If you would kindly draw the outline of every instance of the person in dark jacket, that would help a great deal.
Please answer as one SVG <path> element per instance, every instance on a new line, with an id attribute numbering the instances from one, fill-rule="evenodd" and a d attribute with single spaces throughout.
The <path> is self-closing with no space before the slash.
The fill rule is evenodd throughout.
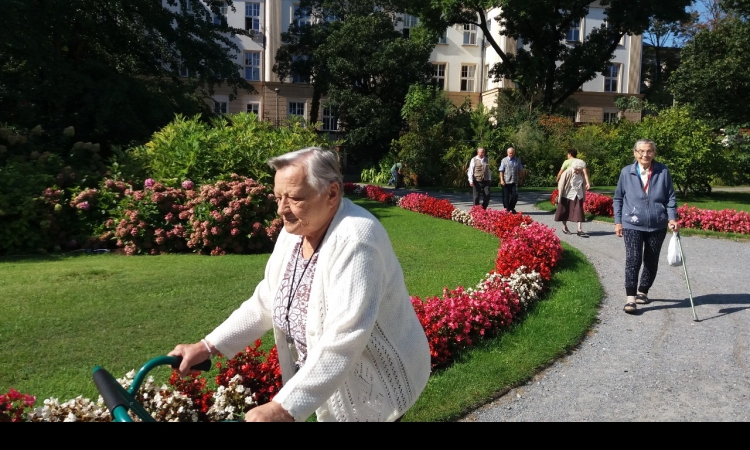
<path id="1" fill-rule="evenodd" d="M 640 139 L 634 146 L 635 163 L 627 166 L 621 171 L 613 201 L 616 236 L 624 238 L 626 253 L 625 276 L 626 302 L 624 309 L 626 313 L 633 314 L 637 312 L 637 304 L 649 304 L 648 294 L 657 274 L 660 251 L 669 228 L 675 231 L 679 230 L 676 195 L 670 173 L 666 165 L 655 161 L 656 145 L 652 140 Z M 639 280 L 638 273 L 642 265 L 643 267 Z"/>

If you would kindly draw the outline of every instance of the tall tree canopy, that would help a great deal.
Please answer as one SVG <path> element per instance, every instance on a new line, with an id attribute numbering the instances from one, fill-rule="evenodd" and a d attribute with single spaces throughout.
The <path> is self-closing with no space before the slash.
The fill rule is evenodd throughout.
<path id="1" fill-rule="evenodd" d="M 427 27 L 440 33 L 453 24 L 475 24 L 483 31 L 488 43 L 502 60 L 491 70 L 496 79 L 506 78 L 516 82 L 524 96 L 552 111 L 558 108 L 586 82 L 594 78 L 605 70 L 621 38 L 626 34 L 638 35 L 647 30 L 653 19 L 670 22 L 687 18 L 686 8 L 692 0 L 602 0 L 598 1 L 582 0 L 418 0 L 409 2 L 409 10 L 419 14 Z M 596 2 L 604 7 L 608 26 L 592 30 L 579 45 L 567 45 L 565 38 L 571 24 L 584 18 Z M 506 52 L 490 33 L 487 11 L 500 7 L 500 13 L 497 17 L 502 35 L 521 41 L 526 45 L 514 54 Z"/>
<path id="2" fill-rule="evenodd" d="M 245 81 L 233 56 L 238 50 L 235 36 L 248 34 L 244 30 L 228 27 L 225 21 L 219 20 L 222 6 L 232 7 L 232 1 L 216 0 L 163 0 L 171 9 L 156 0 L 1 0 L 0 15 L 6 19 L 0 29 L 0 121 L 29 128 L 41 123 L 46 129 L 75 125 L 78 137 L 105 143 L 124 144 L 145 139 L 157 129 L 172 120 L 176 112 L 191 114 L 207 110 L 204 100 L 218 84 L 224 83 L 236 89 L 252 89 Z M 191 78 L 180 78 L 180 70 L 186 70 Z"/>
<path id="3" fill-rule="evenodd" d="M 747 50 L 750 46 L 750 0 L 727 0 L 722 6 L 727 13 L 726 17 L 711 29 L 706 29 L 697 33 L 692 42 L 682 50 L 682 64 L 669 80 L 677 101 L 694 105 L 697 113 L 702 115 L 708 122 L 717 127 L 735 125 L 750 126 L 750 109 L 747 105 L 750 100 L 750 55 Z"/>
<path id="4" fill-rule="evenodd" d="M 283 45 L 278 52 L 274 69 L 283 79 L 294 73 L 303 78 L 309 78 L 314 88 L 314 100 L 312 110 L 316 113 L 321 98 L 326 97 L 329 105 L 336 109 L 347 134 L 347 143 L 362 153 L 353 157 L 376 161 L 389 149 L 391 141 L 397 138 L 402 125 L 401 110 L 410 85 L 419 82 L 426 83 L 431 79 L 432 69 L 429 58 L 437 37 L 415 31 L 408 39 L 394 28 L 398 21 L 397 8 L 388 1 L 355 0 L 344 2 L 333 0 L 301 0 L 299 12 L 317 17 L 313 24 L 294 25 L 282 37 Z"/>

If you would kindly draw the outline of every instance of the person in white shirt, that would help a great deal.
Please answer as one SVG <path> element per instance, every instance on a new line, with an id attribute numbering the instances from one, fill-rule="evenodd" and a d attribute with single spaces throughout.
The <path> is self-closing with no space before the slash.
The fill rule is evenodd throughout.
<path id="1" fill-rule="evenodd" d="M 343 179 L 336 154 L 319 148 L 308 148 L 270 159 L 269 165 L 276 170 L 274 192 L 284 227 L 267 264 L 264 277 L 250 297 L 220 325 L 198 343 L 177 345 L 170 354 L 184 357 L 179 370 L 184 376 L 190 372 L 190 367 L 217 353 L 232 357 L 270 330 L 274 331 L 284 385 L 272 401 L 246 412 L 245 421 L 304 421 L 315 412 L 318 421 L 398 421 L 416 401 L 427 384 L 431 369 L 431 358 L 428 341 L 407 293 L 402 270 L 387 233 L 379 221 L 366 210 L 343 198 Z"/>
<path id="2" fill-rule="evenodd" d="M 485 148 L 479 147 L 477 150 L 477 155 L 471 159 L 467 174 L 470 186 L 473 188 L 473 200 L 475 206 L 480 204 L 480 196 L 482 199 L 482 208 L 487 209 L 490 199 L 491 172 Z"/>

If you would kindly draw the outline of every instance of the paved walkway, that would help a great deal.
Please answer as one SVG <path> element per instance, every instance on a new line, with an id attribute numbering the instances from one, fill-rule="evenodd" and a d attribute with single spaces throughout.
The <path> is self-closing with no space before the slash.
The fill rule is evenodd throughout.
<path id="1" fill-rule="evenodd" d="M 666 265 L 667 239 L 664 246 L 657 282 L 650 292 L 653 303 L 639 307 L 639 315 L 632 316 L 624 313 L 624 246 L 622 240 L 614 235 L 612 223 L 591 222 L 583 225 L 590 237 L 586 238 L 558 233 L 561 239 L 582 251 L 596 269 L 605 291 L 598 322 L 577 350 L 559 360 L 528 383 L 466 416 L 462 421 L 750 421 L 750 243 L 698 237 L 681 237 L 699 322 L 693 322 L 683 270 Z M 553 221 L 553 214 L 538 210 L 532 206 L 549 194 L 522 193 L 516 210 L 560 231 L 562 225 Z M 470 195 L 429 193 L 436 197 L 449 199 L 457 208 L 468 210 L 471 206 Z M 494 192 L 490 208 L 500 208 L 498 192 Z"/>

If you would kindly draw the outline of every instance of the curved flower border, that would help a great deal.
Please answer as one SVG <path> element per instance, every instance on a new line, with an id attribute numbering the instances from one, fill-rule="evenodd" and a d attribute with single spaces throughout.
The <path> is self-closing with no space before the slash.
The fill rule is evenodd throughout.
<path id="1" fill-rule="evenodd" d="M 563 254 L 563 248 L 554 230 L 523 215 L 474 207 L 468 213 L 457 209 L 448 201 L 417 193 L 399 197 L 376 186 L 346 183 L 343 190 L 350 195 L 361 195 L 376 201 L 396 205 L 405 209 L 464 224 L 497 236 L 500 242 L 495 267 L 473 288 L 458 287 L 452 290 L 445 289 L 441 297 L 410 298 L 429 341 L 433 369 L 449 366 L 457 351 L 470 347 L 479 340 L 498 334 L 516 322 L 524 311 L 539 300 Z M 184 379 L 174 376 L 170 379 L 171 387 L 156 388 L 151 380 L 140 390 L 139 399 L 157 421 L 190 421 L 223 420 L 239 417 L 252 407 L 270 401 L 282 385 L 275 348 L 267 353 L 260 350 L 260 340 L 232 359 L 217 363 L 220 373 L 215 377 L 219 387 L 215 392 L 206 388 L 206 380 L 200 376 Z M 33 408 L 33 397 L 12 391 L 12 395 L 0 395 L 0 421 L 59 421 L 109 421 L 101 398 L 95 403 L 81 397 L 61 404 L 57 399 L 47 399 L 42 407 Z M 119 381 L 126 387 L 132 380 L 130 374 Z"/>

